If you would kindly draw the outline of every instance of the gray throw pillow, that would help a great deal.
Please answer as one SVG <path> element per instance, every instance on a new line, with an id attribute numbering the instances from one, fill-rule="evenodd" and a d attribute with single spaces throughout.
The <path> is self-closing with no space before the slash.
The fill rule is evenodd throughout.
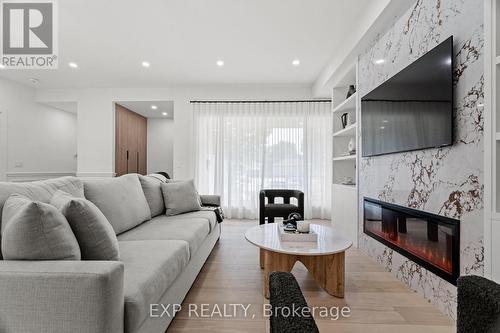
<path id="1" fill-rule="evenodd" d="M 183 213 L 201 210 L 200 198 L 192 180 L 188 181 L 164 183 L 161 184 L 166 210 L 166 215 L 177 215 Z"/>
<path id="2" fill-rule="evenodd" d="M 56 208 L 48 204 L 30 200 L 26 197 L 16 194 L 12 194 L 7 200 L 3 208 L 2 219 L 2 242 L 1 246 L 4 260 L 81 260 L 80 248 L 67 220 Z"/>
<path id="3" fill-rule="evenodd" d="M 151 216 L 153 217 L 161 215 L 165 213 L 165 206 L 161 189 L 161 184 L 165 182 L 156 177 L 152 176 L 147 176 L 139 175 L 139 179 L 145 196 L 151 212 Z"/>
<path id="4" fill-rule="evenodd" d="M 151 212 L 143 191 L 137 174 L 128 174 L 114 178 L 110 178 L 88 179 L 84 180 L 84 189 L 85 197 L 96 205 L 106 217 L 111 224 L 114 230 L 117 235 L 131 229 L 147 220 L 151 219 Z"/>
<path id="5" fill-rule="evenodd" d="M 119 249 L 117 237 L 110 223 L 96 205 L 86 199 L 74 197 L 67 193 L 62 191 L 57 191 L 52 198 L 50 203 L 62 212 L 69 223 L 75 235 L 80 247 L 82 260 L 110 260 L 119 261 Z"/>

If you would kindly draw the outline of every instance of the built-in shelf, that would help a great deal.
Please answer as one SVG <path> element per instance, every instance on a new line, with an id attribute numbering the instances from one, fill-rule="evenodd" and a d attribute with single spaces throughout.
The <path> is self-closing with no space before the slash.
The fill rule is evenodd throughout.
<path id="1" fill-rule="evenodd" d="M 495 135 L 495 139 L 498 141 L 500 141 L 500 133 L 497 132 Z"/>
<path id="2" fill-rule="evenodd" d="M 335 157 L 334 156 L 333 161 L 339 161 L 354 160 L 356 159 L 356 155 L 346 155 L 348 156 L 343 156 Z"/>
<path id="3" fill-rule="evenodd" d="M 356 107 L 356 101 L 357 93 L 355 93 L 352 95 L 333 109 L 333 113 L 337 113 L 349 110 L 354 110 Z"/>
<path id="4" fill-rule="evenodd" d="M 351 185 L 339 183 L 334 183 L 335 186 L 338 186 L 343 187 L 347 189 L 356 189 L 356 185 L 354 184 L 349 184 Z"/>
<path id="5" fill-rule="evenodd" d="M 354 123 L 341 130 L 338 131 L 333 134 L 334 137 L 349 136 L 354 136 L 356 131 L 356 123 Z"/>

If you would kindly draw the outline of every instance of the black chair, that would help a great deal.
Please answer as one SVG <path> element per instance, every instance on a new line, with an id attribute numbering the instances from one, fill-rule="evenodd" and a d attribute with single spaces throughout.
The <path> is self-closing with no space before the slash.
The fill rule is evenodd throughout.
<path id="1" fill-rule="evenodd" d="M 457 333 L 496 333 L 500 332 L 500 285 L 483 277 L 475 276 L 463 276 L 458 279 L 457 288 Z"/>
<path id="2" fill-rule="evenodd" d="M 296 280 L 292 274 L 287 272 L 271 272 L 269 277 L 270 303 L 272 312 L 270 318 L 270 333 L 286 333 L 290 332 L 299 333 L 319 333 L 319 331 L 312 314 L 306 310 L 302 313 L 302 309 L 309 309 L 304 297 Z M 286 315 L 283 309 L 289 310 L 291 314 L 294 308 L 298 315 Z"/>
<path id="3" fill-rule="evenodd" d="M 276 189 L 266 189 L 260 191 L 260 207 L 259 224 L 265 224 L 265 218 L 268 217 L 268 223 L 273 223 L 275 218 L 278 217 L 287 218 L 290 213 L 299 213 L 303 218 L 304 214 L 304 193 L 298 190 Z M 290 198 L 297 198 L 297 205 L 290 203 Z M 275 203 L 275 198 L 283 198 L 283 203 Z M 268 202 L 266 205 L 266 196 L 268 198 Z"/>

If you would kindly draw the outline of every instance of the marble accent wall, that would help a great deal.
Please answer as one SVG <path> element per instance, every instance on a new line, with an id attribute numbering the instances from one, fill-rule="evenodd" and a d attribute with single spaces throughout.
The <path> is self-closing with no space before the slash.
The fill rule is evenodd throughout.
<path id="1" fill-rule="evenodd" d="M 409 152 L 361 159 L 359 167 L 360 237 L 358 246 L 411 288 L 421 294 L 451 318 L 456 319 L 456 287 L 370 237 L 362 232 L 362 202 L 364 196 L 458 219 L 461 221 L 461 274 L 483 274 L 483 197 L 484 193 L 483 162 L 483 94 L 484 76 L 483 58 L 484 48 L 483 19 L 483 1 L 473 0 L 419 0 L 389 30 L 377 38 L 373 45 L 359 56 L 359 91 L 362 96 L 405 67 L 451 35 L 454 39 L 455 68 L 454 73 L 455 97 L 455 144 L 450 147 Z M 376 59 L 386 59 L 383 64 L 374 64 Z"/>

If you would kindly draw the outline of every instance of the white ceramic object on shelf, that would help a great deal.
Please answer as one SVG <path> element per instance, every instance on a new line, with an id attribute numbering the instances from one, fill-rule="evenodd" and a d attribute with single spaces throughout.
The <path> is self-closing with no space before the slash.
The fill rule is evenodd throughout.
<path id="1" fill-rule="evenodd" d="M 353 138 L 351 138 L 348 143 L 348 150 L 351 155 L 356 149 L 355 144 Z"/>

